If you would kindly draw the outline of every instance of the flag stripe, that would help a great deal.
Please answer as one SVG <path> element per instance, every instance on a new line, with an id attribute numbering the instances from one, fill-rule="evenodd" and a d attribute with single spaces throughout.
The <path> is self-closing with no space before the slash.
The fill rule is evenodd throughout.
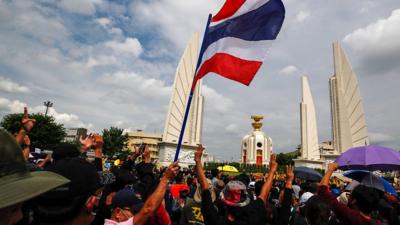
<path id="1" fill-rule="evenodd" d="M 256 9 L 268 2 L 270 0 L 246 0 L 242 5 L 241 3 L 240 7 L 235 10 L 234 14 L 231 15 L 224 18 L 222 18 L 214 19 L 222 11 L 226 11 L 226 9 L 224 9 L 225 5 L 230 1 L 228 0 L 217 14 L 217 15 L 213 17 L 213 20 L 212 20 L 210 25 L 213 26 L 214 26 L 229 19 L 231 19 L 238 16 L 243 15 L 243 14 Z M 241 2 L 243 0 L 232 0 L 233 3 Z M 225 15 L 228 15 L 228 13 L 224 12 Z"/>
<path id="2" fill-rule="evenodd" d="M 203 55 L 202 63 L 209 59 L 217 52 L 223 52 L 230 55 L 240 56 L 240 58 L 255 61 L 263 61 L 272 42 L 271 40 L 259 41 L 248 41 L 232 37 L 225 37 L 211 44 L 206 50 Z"/>
<path id="3" fill-rule="evenodd" d="M 247 0 L 227 0 L 223 6 L 217 14 L 213 17 L 212 18 L 212 22 L 215 22 L 223 20 L 230 17 L 236 13 L 246 1 Z"/>
<path id="4" fill-rule="evenodd" d="M 284 7 L 281 1 L 277 0 L 271 0 L 257 9 L 214 26 L 210 27 L 205 35 L 205 39 L 201 51 L 202 55 L 208 47 L 213 43 L 225 37 L 234 37 L 249 41 L 270 40 L 274 40 L 280 31 L 284 18 Z"/>
<path id="5" fill-rule="evenodd" d="M 224 53 L 216 53 L 209 59 L 204 62 L 200 67 L 197 73 L 196 77 L 196 81 L 204 76 L 209 72 L 213 72 L 219 75 L 232 80 L 237 81 L 245 85 L 249 85 L 259 68 L 261 67 L 262 63 L 261 61 L 252 61 L 243 59 Z"/>

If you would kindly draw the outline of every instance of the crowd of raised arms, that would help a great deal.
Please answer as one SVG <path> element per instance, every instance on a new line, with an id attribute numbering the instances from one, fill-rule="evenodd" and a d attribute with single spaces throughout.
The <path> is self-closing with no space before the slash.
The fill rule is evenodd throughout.
<path id="1" fill-rule="evenodd" d="M 301 225 L 317 225 L 340 224 L 348 225 L 375 224 L 398 225 L 400 206 L 398 197 L 361 184 L 332 182 L 331 176 L 337 169 L 337 165 L 333 163 L 329 165 L 322 179 L 319 183 L 302 180 L 295 178 L 292 166 L 286 166 L 285 174 L 276 177 L 278 166 L 275 155 L 271 155 L 268 172 L 262 177 L 243 174 L 233 177 L 217 170 L 205 171 L 202 164 L 203 146 L 199 145 L 195 153 L 195 166 L 191 169 L 181 169 L 176 161 L 166 168 L 158 168 L 151 162 L 149 148 L 136 148 L 129 157 L 121 159 L 122 164 L 103 170 L 102 135 L 92 134 L 80 139 L 81 149 L 72 144 L 61 143 L 53 150 L 53 154 L 36 161 L 30 152 L 29 132 L 35 125 L 35 120 L 30 119 L 25 108 L 20 131 L 12 135 L 0 128 L 0 225 L 23 224 L 67 224 L 86 225 L 111 224 L 203 225 L 238 224 L 261 225 Z M 90 149 L 94 149 L 94 160 L 88 160 L 86 152 Z"/>

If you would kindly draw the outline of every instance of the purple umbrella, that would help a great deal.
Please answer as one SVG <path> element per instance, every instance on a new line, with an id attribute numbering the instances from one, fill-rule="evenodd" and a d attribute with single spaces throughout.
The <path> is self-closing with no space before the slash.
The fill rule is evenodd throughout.
<path id="1" fill-rule="evenodd" d="M 394 170 L 400 170 L 400 153 L 396 150 L 380 146 L 368 145 L 370 146 L 363 146 L 351 148 L 345 152 L 340 155 L 335 161 L 338 165 L 340 170 L 367 170 L 371 171 L 378 170 L 383 170 L 387 171 Z"/>

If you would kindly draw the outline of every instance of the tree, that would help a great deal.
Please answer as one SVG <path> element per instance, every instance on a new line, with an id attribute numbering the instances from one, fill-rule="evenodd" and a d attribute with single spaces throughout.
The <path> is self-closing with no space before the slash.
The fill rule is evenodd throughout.
<path id="1" fill-rule="evenodd" d="M 64 140 L 66 133 L 64 126 L 55 122 L 55 118 L 51 116 L 45 116 L 42 114 L 37 113 L 29 115 L 29 117 L 36 120 L 36 124 L 35 125 L 28 135 L 31 141 L 32 147 L 49 150 L 53 150 L 55 146 Z M 9 114 L 3 117 L 3 119 L 0 124 L 3 127 L 12 134 L 17 133 L 21 128 L 21 121 L 23 116 L 22 112 L 18 114 Z"/>
<path id="2" fill-rule="evenodd" d="M 104 129 L 102 132 L 104 142 L 103 149 L 103 153 L 109 156 L 111 156 L 117 153 L 127 149 L 128 136 L 127 134 L 123 135 L 123 129 L 121 129 L 117 127 L 111 127 L 108 129 Z"/>

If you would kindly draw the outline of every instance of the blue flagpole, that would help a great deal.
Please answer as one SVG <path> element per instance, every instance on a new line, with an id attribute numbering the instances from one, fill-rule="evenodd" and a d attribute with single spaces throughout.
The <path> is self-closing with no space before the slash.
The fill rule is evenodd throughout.
<path id="1" fill-rule="evenodd" d="M 190 92 L 184 117 L 181 130 L 177 147 L 176 152 L 174 159 L 174 163 L 175 162 L 178 160 L 181 147 L 188 116 L 190 109 L 191 103 L 197 81 L 195 78 L 198 68 L 200 65 L 202 58 L 203 53 L 202 50 L 203 45 L 205 40 L 205 36 L 208 30 L 209 25 L 211 21 L 212 16 L 210 13 L 208 19 L 203 38 L 201 47 L 200 48 L 199 55 L 196 67 L 194 76 L 193 77 L 193 82 L 196 82 L 192 84 L 192 89 L 191 87 Z"/>

